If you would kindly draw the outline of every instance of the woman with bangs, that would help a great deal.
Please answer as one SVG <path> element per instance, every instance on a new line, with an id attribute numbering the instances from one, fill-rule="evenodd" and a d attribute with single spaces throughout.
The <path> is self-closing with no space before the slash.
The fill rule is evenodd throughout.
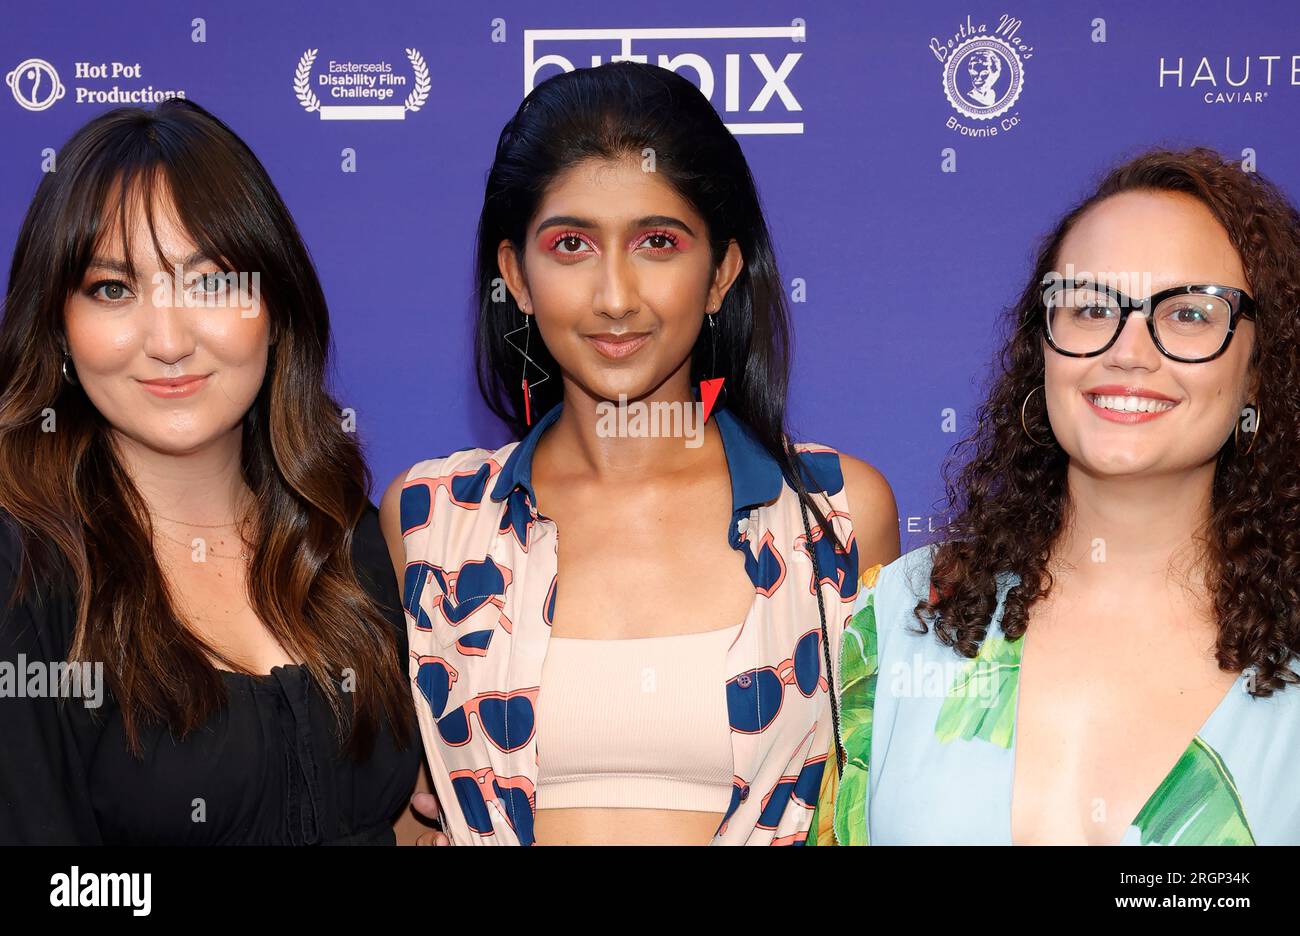
<path id="1" fill-rule="evenodd" d="M 997 373 L 949 495 L 954 520 L 945 540 L 867 573 L 842 645 L 839 673 L 847 764 L 834 798 L 834 840 L 842 844 L 1300 844 L 1300 688 L 1296 687 L 1300 625 L 1300 213 L 1274 184 L 1207 149 L 1147 152 L 1109 171 L 1095 191 L 1061 220 L 1042 245 L 1030 280 L 1009 315 Z"/>
<path id="2" fill-rule="evenodd" d="M 38 843 L 258 844 L 389 843 L 415 782 L 420 757 L 409 693 L 399 664 L 406 656 L 404 627 L 359 447 L 325 388 L 329 325 L 325 298 L 293 220 L 257 158 L 229 128 L 194 103 L 172 99 L 152 111 L 125 108 L 96 117 L 73 136 L 37 189 L 15 246 L 0 332 L 0 659 L 24 686 L 0 698 L 0 841 Z"/>

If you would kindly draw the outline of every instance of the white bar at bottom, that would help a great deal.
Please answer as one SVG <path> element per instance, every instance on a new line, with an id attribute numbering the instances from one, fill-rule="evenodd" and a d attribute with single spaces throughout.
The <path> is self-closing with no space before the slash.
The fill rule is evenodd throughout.
<path id="1" fill-rule="evenodd" d="M 401 105 L 391 106 L 377 105 L 337 106 L 323 105 L 318 109 L 322 120 L 403 120 L 405 115 L 405 107 Z"/>

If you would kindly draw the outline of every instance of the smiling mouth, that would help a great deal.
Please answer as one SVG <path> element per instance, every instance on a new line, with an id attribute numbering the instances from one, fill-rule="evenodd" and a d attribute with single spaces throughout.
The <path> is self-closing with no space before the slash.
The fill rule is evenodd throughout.
<path id="1" fill-rule="evenodd" d="M 1113 422 L 1132 423 L 1146 422 L 1159 417 L 1173 410 L 1179 405 L 1178 401 L 1159 397 L 1131 394 L 1106 394 L 1086 392 L 1082 395 L 1098 416 Z"/>
<path id="2" fill-rule="evenodd" d="M 1156 413 L 1165 412 L 1174 408 L 1178 404 L 1173 401 L 1140 396 L 1129 396 L 1090 394 L 1084 394 L 1094 406 L 1111 411 L 1131 413 Z"/>

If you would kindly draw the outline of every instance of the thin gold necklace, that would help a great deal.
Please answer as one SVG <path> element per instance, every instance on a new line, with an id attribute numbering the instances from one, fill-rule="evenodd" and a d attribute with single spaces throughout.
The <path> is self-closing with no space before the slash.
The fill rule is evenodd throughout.
<path id="1" fill-rule="evenodd" d="M 179 524 L 199 528 L 205 528 L 209 529 L 230 527 L 237 525 L 240 521 L 232 521 L 224 523 L 214 524 L 203 524 L 190 522 L 168 517 L 155 512 L 154 516 L 160 519 Z"/>
<path id="2" fill-rule="evenodd" d="M 231 554 L 227 554 L 206 548 L 206 543 L 204 551 L 220 558 L 238 559 L 247 562 L 250 557 L 247 549 L 241 550 L 238 556 Z M 184 542 L 176 539 L 160 531 L 155 531 L 166 539 L 178 545 L 193 549 L 193 544 Z"/>

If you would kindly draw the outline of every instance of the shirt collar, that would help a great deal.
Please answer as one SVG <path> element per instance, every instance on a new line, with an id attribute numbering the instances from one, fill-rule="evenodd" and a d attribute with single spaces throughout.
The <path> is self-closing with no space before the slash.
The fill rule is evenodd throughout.
<path id="1" fill-rule="evenodd" d="M 547 411 L 513 450 L 499 473 L 491 495 L 492 500 L 500 502 L 510 495 L 516 488 L 521 487 L 525 490 L 531 503 L 536 505 L 536 496 L 531 484 L 531 464 L 534 452 L 543 432 L 558 419 L 562 409 L 562 403 L 558 403 Z"/>
<path id="2" fill-rule="evenodd" d="M 784 478 L 779 464 L 754 436 L 751 430 L 728 410 L 723 409 L 714 414 L 721 436 L 731 478 L 733 515 L 744 514 L 755 506 L 775 500 L 780 494 Z M 520 486 L 525 490 L 532 504 L 536 506 L 536 496 L 531 483 L 531 461 L 541 436 L 560 416 L 563 404 L 558 402 L 537 422 L 511 453 L 499 473 L 491 495 L 494 501 L 502 501 Z"/>

